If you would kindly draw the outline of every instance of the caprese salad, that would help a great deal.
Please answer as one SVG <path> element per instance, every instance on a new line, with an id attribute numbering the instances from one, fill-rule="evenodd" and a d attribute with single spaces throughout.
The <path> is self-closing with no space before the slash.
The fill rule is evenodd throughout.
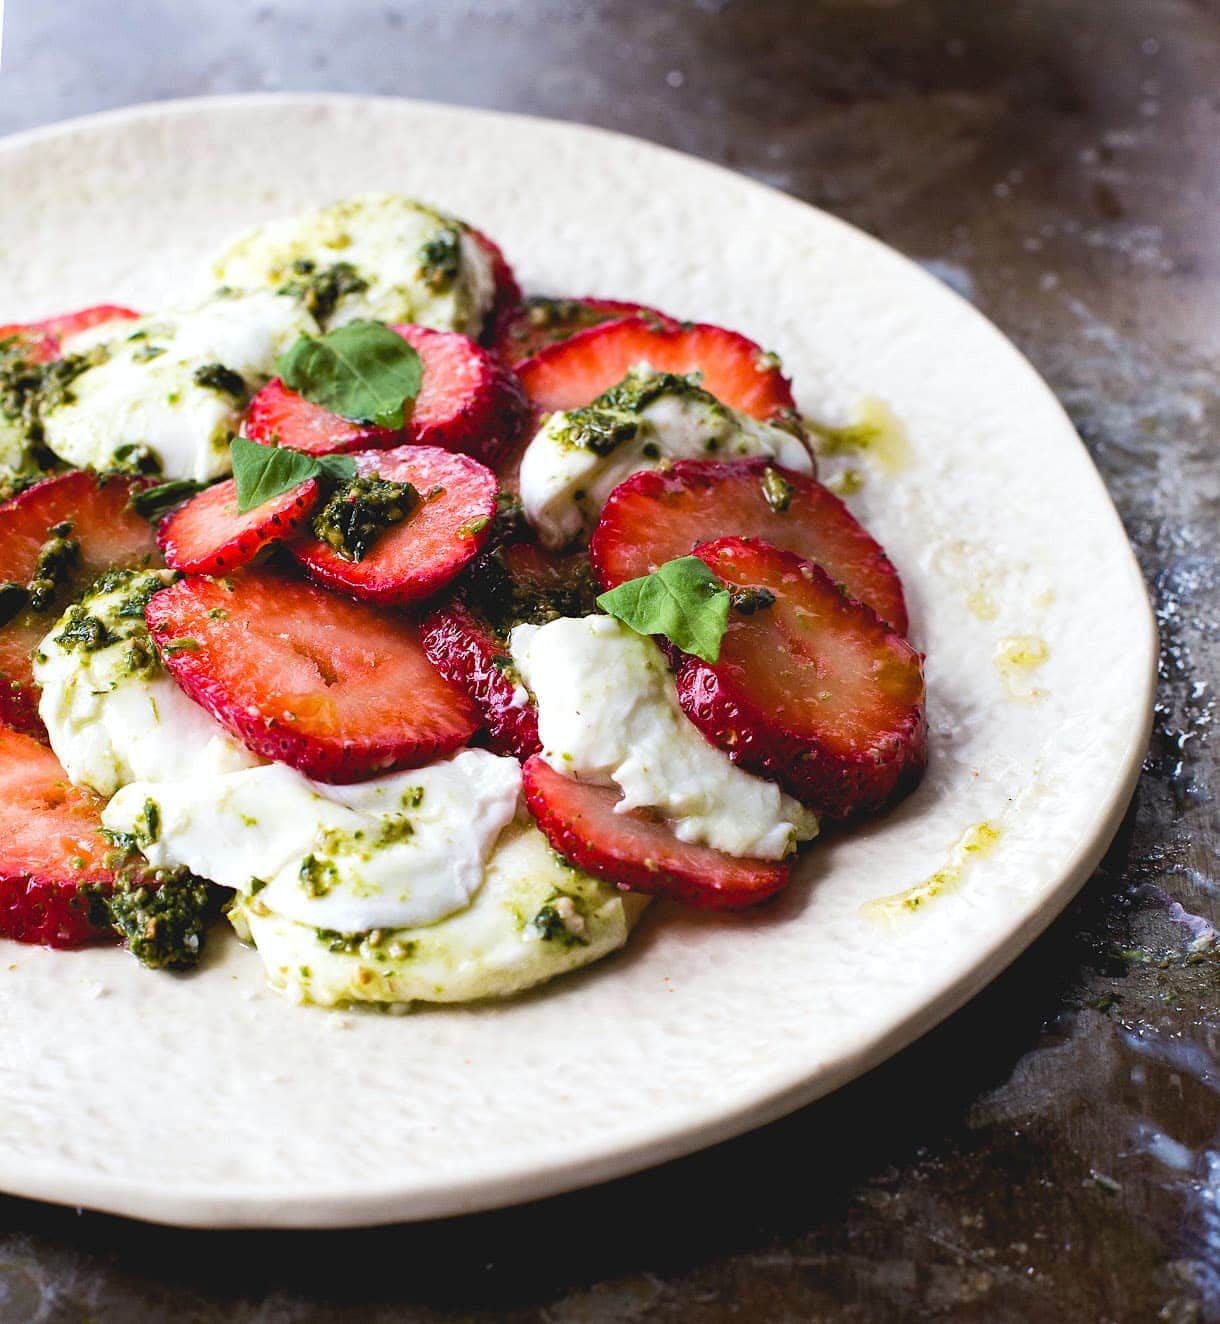
<path id="1" fill-rule="evenodd" d="M 272 986 L 322 1006 L 457 1001 L 514 993 L 621 947 L 649 898 L 728 912 L 774 897 L 819 826 L 881 811 L 916 782 L 927 758 L 922 657 L 909 642 L 902 583 L 881 547 L 816 475 L 815 453 L 778 359 L 738 332 L 603 298 L 523 299 L 500 248 L 472 226 L 407 198 L 376 194 L 262 226 L 232 243 L 214 263 L 215 292 L 198 305 L 141 315 L 112 305 L 0 330 L 0 936 L 62 948 L 119 939 L 146 965 L 180 971 L 197 963 L 208 927 L 223 914 L 260 955 Z"/>

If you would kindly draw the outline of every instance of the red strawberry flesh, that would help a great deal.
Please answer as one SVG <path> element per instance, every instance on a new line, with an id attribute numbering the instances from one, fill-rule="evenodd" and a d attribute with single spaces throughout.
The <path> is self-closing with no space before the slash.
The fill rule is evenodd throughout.
<path id="1" fill-rule="evenodd" d="M 159 528 L 158 540 L 169 567 L 188 573 L 223 574 L 248 563 L 267 548 L 304 530 L 320 496 L 318 480 L 312 478 L 243 514 L 238 514 L 236 482 L 230 479 L 211 486 L 165 517 Z"/>
<path id="2" fill-rule="evenodd" d="M 77 470 L 47 478 L 0 506 L 0 584 L 28 585 L 35 575 L 43 547 L 53 538 L 52 530 L 63 523 L 71 523 L 70 537 L 79 544 L 79 551 L 56 578 L 56 589 L 47 608 L 38 611 L 26 606 L 0 626 L 0 718 L 9 725 L 36 735 L 42 732 L 30 654 L 72 600 L 105 570 L 162 564 L 152 527 L 130 507 L 130 497 L 144 482 L 122 476 L 100 477 L 89 471 Z"/>
<path id="3" fill-rule="evenodd" d="M 774 595 L 774 603 L 746 614 L 733 610 L 715 665 L 690 656 L 682 664 L 677 677 L 678 698 L 686 714 L 710 740 L 746 769 L 774 778 L 803 803 L 833 818 L 876 809 L 915 784 L 927 759 L 922 657 L 869 608 L 844 594 L 823 570 L 810 561 L 754 540 L 724 537 L 695 551 L 731 590 L 765 589 Z"/>
<path id="4" fill-rule="evenodd" d="M 108 323 L 132 320 L 140 316 L 135 311 L 116 305 L 97 305 L 71 313 L 55 316 L 34 323 L 0 325 L 0 342 L 14 336 L 26 345 L 31 358 L 36 362 L 46 362 L 60 357 L 63 352 L 63 341 L 83 332 Z"/>
<path id="5" fill-rule="evenodd" d="M 102 800 L 71 785 L 54 754 L 37 740 L 18 732 L 0 728 L 0 936 L 55 947 L 73 947 L 114 938 L 111 930 L 90 924 L 84 887 L 97 885 L 107 889 L 113 882 L 113 872 L 106 862 L 114 850 L 100 834 Z"/>
<path id="6" fill-rule="evenodd" d="M 145 613 L 164 663 L 184 691 L 260 755 L 287 763 L 319 781 L 354 782 L 394 769 L 419 766 L 453 752 L 471 737 L 478 722 L 468 699 L 435 671 L 423 652 L 416 627 L 404 617 L 337 597 L 321 588 L 260 568 L 247 568 L 224 580 L 191 576 L 152 597 Z"/>
<path id="7" fill-rule="evenodd" d="M 788 863 L 736 858 L 705 846 L 678 841 L 663 821 L 615 811 L 621 797 L 615 790 L 582 782 L 561 775 L 536 754 L 524 765 L 524 788 L 527 804 L 551 846 L 576 866 L 625 890 L 650 893 L 700 909 L 737 910 L 753 906 L 780 891 L 790 879 Z"/>
<path id="8" fill-rule="evenodd" d="M 376 474 L 386 480 L 411 483 L 420 499 L 406 519 L 382 531 L 362 560 L 352 561 L 329 545 L 313 537 L 290 545 L 290 550 L 316 582 L 363 600 L 404 605 L 432 596 L 454 578 L 480 552 L 492 535 L 499 486 L 493 473 L 473 458 L 434 447 L 408 445 L 389 451 L 370 451 L 354 457 L 360 476 Z"/>
<path id="9" fill-rule="evenodd" d="M 567 339 L 579 332 L 606 322 L 633 317 L 643 317 L 658 323 L 674 325 L 673 319 L 648 306 L 625 301 L 592 298 L 561 298 L 533 297 L 528 299 L 502 327 L 495 343 L 496 353 L 510 365 L 519 364 L 549 346 Z"/>
<path id="10" fill-rule="evenodd" d="M 722 461 L 682 460 L 665 471 L 638 472 L 617 487 L 604 507 L 589 549 L 595 571 L 606 590 L 651 572 L 669 560 L 690 554 L 698 544 L 727 535 L 757 538 L 816 562 L 851 595 L 869 605 L 899 633 L 907 633 L 907 612 L 900 578 L 883 549 L 856 520 L 841 500 L 812 478 L 758 460 Z"/>
<path id="11" fill-rule="evenodd" d="M 491 464 L 520 436 L 527 413 L 521 389 L 513 374 L 490 353 L 463 335 L 406 324 L 392 328 L 419 353 L 423 369 L 420 390 L 403 428 L 389 429 L 345 419 L 291 391 L 278 377 L 257 393 L 249 405 L 242 430 L 252 440 L 317 454 L 394 446 L 406 442 L 468 453 Z"/>
<path id="12" fill-rule="evenodd" d="M 655 371 L 682 374 L 701 373 L 703 387 L 725 404 L 761 421 L 796 415 L 790 386 L 773 356 L 766 354 L 758 344 L 735 332 L 704 324 L 661 325 L 647 318 L 628 318 L 592 327 L 542 351 L 518 366 L 519 379 L 536 410 L 543 413 L 582 407 L 623 379 L 631 368 L 646 361 Z"/>

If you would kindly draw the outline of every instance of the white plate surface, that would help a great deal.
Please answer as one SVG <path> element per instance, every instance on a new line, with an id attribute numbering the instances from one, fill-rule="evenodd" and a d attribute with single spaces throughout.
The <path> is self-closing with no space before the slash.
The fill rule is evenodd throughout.
<path id="1" fill-rule="evenodd" d="M 913 462 L 889 478 L 874 473 L 852 503 L 897 561 L 910 594 L 914 638 L 927 653 L 932 763 L 920 790 L 889 816 L 812 850 L 797 882 L 779 902 L 745 918 L 709 918 L 654 908 L 626 951 L 591 970 L 505 1004 L 422 1011 L 400 1018 L 295 1008 L 262 987 L 257 957 L 228 941 L 195 977 L 150 975 L 115 949 L 63 955 L 0 941 L 0 1189 L 185 1225 L 335 1226 L 455 1214 L 555 1193 L 671 1158 L 783 1115 L 872 1067 L 959 1006 L 1030 942 L 1081 884 L 1114 832 L 1135 783 L 1149 725 L 1156 638 L 1140 577 L 1109 499 L 1061 408 L 1019 353 L 973 309 L 912 264 L 833 218 L 722 170 L 633 140 L 577 127 L 392 100 L 292 97 L 184 102 L 103 115 L 0 143 L 0 314 L 6 321 L 111 299 L 150 309 L 205 287 L 206 258 L 232 232 L 266 218 L 372 188 L 415 193 L 468 218 L 500 240 L 528 290 L 628 297 L 741 330 L 781 353 L 806 413 L 841 422 L 865 394 L 884 398 L 908 428 Z M 969 866 L 957 887 L 889 926 L 861 908 L 945 868 L 961 832 L 984 819 L 1002 828 L 996 849 Z M 1013 700 L 993 662 L 998 640 L 1013 635 L 1044 639 L 1049 658 L 1031 677 L 1041 697 Z"/>

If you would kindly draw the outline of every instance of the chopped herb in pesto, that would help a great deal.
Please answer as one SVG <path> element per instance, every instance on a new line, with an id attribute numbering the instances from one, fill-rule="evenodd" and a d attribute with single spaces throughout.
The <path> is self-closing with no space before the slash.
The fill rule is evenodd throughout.
<path id="1" fill-rule="evenodd" d="M 181 479 L 169 481 L 133 492 L 129 504 L 136 513 L 153 522 L 157 522 L 171 509 L 201 491 L 205 485 L 194 480 Z"/>
<path id="2" fill-rule="evenodd" d="M 425 285 L 434 293 L 444 293 L 450 288 L 460 273 L 461 265 L 460 231 L 455 225 L 445 225 L 421 246 L 419 253 L 419 274 Z"/>
<path id="3" fill-rule="evenodd" d="M 74 400 L 70 387 L 85 369 L 104 360 L 106 352 L 100 347 L 85 355 L 70 355 L 47 362 L 36 362 L 31 357 L 27 346 L 17 336 L 0 340 L 0 416 L 15 425 L 27 446 L 38 446 L 44 441 L 43 418 L 48 411 Z"/>
<path id="4" fill-rule="evenodd" d="M 161 813 L 159 804 L 154 800 L 147 798 L 142 808 L 140 816 L 134 820 L 130 831 L 102 828 L 100 833 L 115 849 L 128 853 L 136 852 L 158 841 L 160 837 L 161 825 Z"/>
<path id="5" fill-rule="evenodd" d="M 761 481 L 763 495 L 770 509 L 776 513 L 782 513 L 788 510 L 795 490 L 794 486 L 774 467 L 768 466 L 763 473 Z"/>
<path id="6" fill-rule="evenodd" d="M 625 412 L 615 411 L 596 404 L 566 412 L 562 428 L 555 437 L 563 445 L 588 450 L 600 456 L 609 455 L 623 443 L 633 440 L 640 431 L 641 421 Z"/>
<path id="7" fill-rule="evenodd" d="M 193 374 L 193 381 L 198 385 L 229 396 L 239 403 L 245 401 L 248 395 L 248 388 L 244 378 L 237 372 L 219 363 L 212 363 L 198 367 Z"/>
<path id="8" fill-rule="evenodd" d="M 71 521 L 65 521 L 48 528 L 48 537 L 39 550 L 34 575 L 26 587 L 29 607 L 35 611 L 45 611 L 51 607 L 66 573 L 79 562 L 80 542 L 72 536 L 74 527 Z"/>
<path id="9" fill-rule="evenodd" d="M 68 608 L 66 623 L 60 633 L 54 637 L 54 642 L 67 651 L 93 652 L 117 642 L 119 638 L 102 620 L 90 614 L 86 608 L 78 603 Z"/>
<path id="10" fill-rule="evenodd" d="M 730 601 L 733 609 L 742 615 L 750 615 L 770 607 L 774 604 L 776 597 L 772 591 L 764 587 L 745 587 L 730 590 Z"/>
<path id="11" fill-rule="evenodd" d="M 333 862 L 310 854 L 303 860 L 299 870 L 299 877 L 308 892 L 315 897 L 326 896 L 339 881 L 338 873 Z"/>
<path id="12" fill-rule="evenodd" d="M 350 294 L 360 293 L 368 289 L 368 283 L 350 262 L 339 262 L 321 268 L 311 259 L 298 259 L 293 264 L 294 279 L 280 288 L 278 293 L 297 297 L 320 324 L 324 325 L 331 315 L 340 299 Z"/>
<path id="13" fill-rule="evenodd" d="M 196 966 L 203 950 L 207 926 L 219 913 L 219 891 L 212 884 L 188 874 L 168 879 L 155 888 L 143 885 L 132 888 L 121 888 L 101 899 L 108 921 L 140 963 L 152 969 L 185 970 Z"/>
<path id="14" fill-rule="evenodd" d="M 410 839 L 414 834 L 414 828 L 410 820 L 404 814 L 383 818 L 379 834 L 375 846 L 380 847 L 392 845 Z"/>
<path id="15" fill-rule="evenodd" d="M 158 645 L 163 654 L 172 656 L 181 652 L 197 652 L 200 648 L 200 644 L 196 639 L 188 637 L 180 637 Z"/>
<path id="16" fill-rule="evenodd" d="M 349 480 L 335 491 L 313 520 L 313 533 L 347 560 L 361 561 L 385 529 L 407 518 L 419 502 L 419 493 L 411 484 L 385 480 L 375 474 Z"/>
<path id="17" fill-rule="evenodd" d="M 0 466 L 0 503 L 9 501 L 44 478 L 46 474 L 40 471 L 19 472 L 11 470 L 4 466 Z"/>
<path id="18" fill-rule="evenodd" d="M 581 616 L 594 613 L 597 590 L 588 561 L 583 558 L 571 558 L 562 572 L 546 577 L 513 572 L 508 547 L 497 547 L 478 558 L 467 573 L 465 581 L 466 599 L 471 608 L 486 620 L 499 635 L 505 636 L 514 625 L 524 623 L 543 624 L 562 616 Z"/>
<path id="19" fill-rule="evenodd" d="M 702 375 L 697 372 L 685 375 L 666 372 L 655 372 L 641 365 L 630 369 L 621 381 L 605 391 L 591 403 L 591 407 L 639 413 L 663 396 L 681 396 L 694 399 L 712 408 L 719 413 L 724 413 L 724 407 L 718 399 L 701 387 Z"/>
<path id="20" fill-rule="evenodd" d="M 27 590 L 23 585 L 10 581 L 0 582 L 0 626 L 7 624 L 24 609 L 28 600 Z"/>
<path id="21" fill-rule="evenodd" d="M 462 539 L 469 539 L 475 537 L 481 532 L 492 522 L 491 517 L 483 516 L 471 520 L 460 526 L 457 532 L 458 537 Z"/>
<path id="22" fill-rule="evenodd" d="M 136 443 L 125 443 L 114 450 L 110 467 L 118 472 L 140 475 L 158 475 L 161 471 L 161 464 L 154 452 L 144 445 Z"/>
<path id="23" fill-rule="evenodd" d="M 538 939 L 567 947 L 588 945 L 587 922 L 577 901 L 566 894 L 555 893 L 541 908 L 530 922 L 530 928 Z"/>

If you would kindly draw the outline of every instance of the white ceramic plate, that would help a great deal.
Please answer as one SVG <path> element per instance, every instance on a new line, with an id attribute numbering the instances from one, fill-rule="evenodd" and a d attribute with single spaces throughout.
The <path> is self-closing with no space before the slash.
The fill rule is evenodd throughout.
<path id="1" fill-rule="evenodd" d="M 878 1063 L 962 1004 L 1041 931 L 1088 875 L 1116 828 L 1136 778 L 1149 727 L 1156 638 L 1142 584 L 1115 512 L 1066 416 L 1029 365 L 984 318 L 920 269 L 837 220 L 727 172 L 643 143 L 578 127 L 392 100 L 292 97 L 184 102 L 106 114 L 0 144 L 0 312 L 6 320 L 112 299 L 148 309 L 205 283 L 204 262 L 226 236 L 259 220 L 372 188 L 416 193 L 466 217 L 500 240 L 528 290 L 627 297 L 742 330 L 782 354 L 806 413 L 843 422 L 864 395 L 885 399 L 908 428 L 912 462 L 889 477 L 874 472 L 852 503 L 893 554 L 908 587 L 915 640 L 927 651 L 932 762 L 923 786 L 894 813 L 812 850 L 797 882 L 778 903 L 739 919 L 653 910 L 627 951 L 589 971 L 503 1004 L 423 1011 L 400 1019 L 292 1007 L 262 987 L 257 957 L 231 942 L 195 977 L 150 975 L 117 949 L 63 955 L 0 941 L 0 1187 L 11 1192 L 185 1225 L 335 1226 L 455 1214 L 537 1197 L 623 1174 L 728 1137 L 796 1109 Z M 1000 827 L 1000 841 L 937 898 L 888 925 L 866 906 L 946 868 L 963 831 L 985 820 Z M 1041 693 L 1013 699 L 994 660 L 999 641 L 1016 635 L 1045 641 L 1048 660 L 1027 678 Z"/>

